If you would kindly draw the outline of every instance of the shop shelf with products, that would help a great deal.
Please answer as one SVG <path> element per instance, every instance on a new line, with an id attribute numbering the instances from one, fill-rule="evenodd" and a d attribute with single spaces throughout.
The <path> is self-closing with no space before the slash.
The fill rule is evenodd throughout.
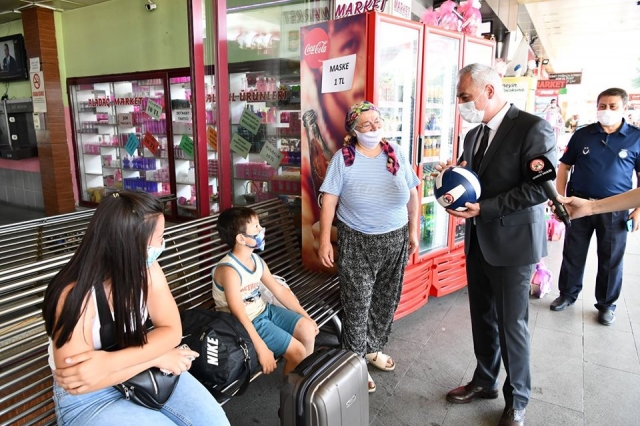
<path id="1" fill-rule="evenodd" d="M 194 156 L 195 147 L 193 125 L 193 112 L 191 98 L 191 80 L 189 76 L 182 76 L 178 77 L 171 77 L 169 81 L 171 109 L 171 121 L 173 152 L 173 159 L 174 165 L 178 216 L 185 217 L 195 217 L 197 208 L 196 171 Z"/>
<path id="2" fill-rule="evenodd" d="M 300 99 L 299 72 L 291 72 L 290 61 L 274 60 L 265 60 L 250 64 L 230 64 L 230 85 L 231 93 L 230 106 L 232 126 L 233 196 L 234 203 L 244 205 L 283 195 L 300 195 Z M 242 144 L 246 145 L 244 152 L 239 148 Z"/>
<path id="3" fill-rule="evenodd" d="M 165 90 L 164 79 L 160 76 L 147 76 L 131 75 L 132 79 L 125 76 L 88 77 L 68 80 L 68 91 L 71 105 L 74 146 L 80 190 L 81 205 L 93 205 L 110 193 L 121 190 L 142 190 L 160 196 L 171 195 L 170 172 L 167 154 L 168 150 L 166 119 L 164 114 L 165 100 Z M 159 107 L 158 113 L 153 116 L 147 112 L 147 105 L 152 102 Z"/>

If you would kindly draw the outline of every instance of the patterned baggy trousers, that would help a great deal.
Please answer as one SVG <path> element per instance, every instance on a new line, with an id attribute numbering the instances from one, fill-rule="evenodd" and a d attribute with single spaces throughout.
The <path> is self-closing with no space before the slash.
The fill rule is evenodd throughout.
<path id="1" fill-rule="evenodd" d="M 388 341 L 394 316 L 401 294 L 405 268 L 408 260 L 408 226 L 383 234 L 365 234 L 354 230 L 339 221 L 338 226 L 338 265 L 343 313 L 342 347 L 361 355 L 381 351 Z"/>

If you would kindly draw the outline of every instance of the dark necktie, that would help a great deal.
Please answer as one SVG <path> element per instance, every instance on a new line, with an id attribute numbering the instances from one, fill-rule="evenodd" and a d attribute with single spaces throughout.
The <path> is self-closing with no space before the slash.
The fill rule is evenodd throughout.
<path id="1" fill-rule="evenodd" d="M 474 155 L 473 160 L 473 171 L 477 173 L 478 171 L 488 145 L 489 139 L 489 134 L 491 129 L 488 126 L 484 125 L 483 128 L 481 140 L 479 141 L 479 145 L 478 149 Z"/>

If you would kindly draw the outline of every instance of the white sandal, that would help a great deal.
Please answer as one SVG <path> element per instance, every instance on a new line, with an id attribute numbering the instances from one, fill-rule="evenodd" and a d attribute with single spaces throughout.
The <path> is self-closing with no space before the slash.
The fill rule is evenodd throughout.
<path id="1" fill-rule="evenodd" d="M 379 352 L 367 354 L 365 355 L 365 359 L 374 366 L 379 369 L 385 371 L 393 371 L 396 367 L 395 363 L 391 357 L 379 351 Z M 391 360 L 392 364 L 390 367 L 387 365 L 389 360 Z"/>
<path id="2" fill-rule="evenodd" d="M 368 393 L 372 393 L 375 392 L 377 387 L 370 374 L 369 372 L 368 374 L 368 385 L 367 383 L 368 389 Z"/>

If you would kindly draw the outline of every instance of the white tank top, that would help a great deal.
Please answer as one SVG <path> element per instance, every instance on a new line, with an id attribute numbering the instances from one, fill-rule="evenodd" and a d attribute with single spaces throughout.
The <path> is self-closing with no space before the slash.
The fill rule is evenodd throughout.
<path id="1" fill-rule="evenodd" d="M 91 290 L 91 299 L 93 303 L 94 307 L 95 314 L 91 325 L 92 337 L 93 349 L 98 350 L 102 349 L 102 345 L 100 337 L 100 330 L 101 326 L 100 319 L 98 313 L 97 301 L 94 287 Z M 52 370 L 56 369 L 54 360 L 53 355 L 53 342 L 49 336 L 48 355 L 49 353 L 48 361 L 49 365 Z M 146 308 L 143 311 L 143 323 L 147 320 L 148 316 L 148 312 Z M 110 311 L 113 318 L 114 313 Z"/>
<path id="2" fill-rule="evenodd" d="M 224 290 L 223 286 L 215 280 L 214 274 L 217 267 L 222 265 L 231 267 L 240 275 L 240 291 L 247 316 L 252 320 L 262 313 L 266 307 L 266 303 L 262 298 L 259 289 L 264 268 L 263 260 L 259 256 L 254 253 L 251 254 L 254 264 L 254 271 L 250 270 L 243 264 L 230 252 L 212 269 L 212 292 L 215 303 L 216 310 L 230 312 Z"/>

